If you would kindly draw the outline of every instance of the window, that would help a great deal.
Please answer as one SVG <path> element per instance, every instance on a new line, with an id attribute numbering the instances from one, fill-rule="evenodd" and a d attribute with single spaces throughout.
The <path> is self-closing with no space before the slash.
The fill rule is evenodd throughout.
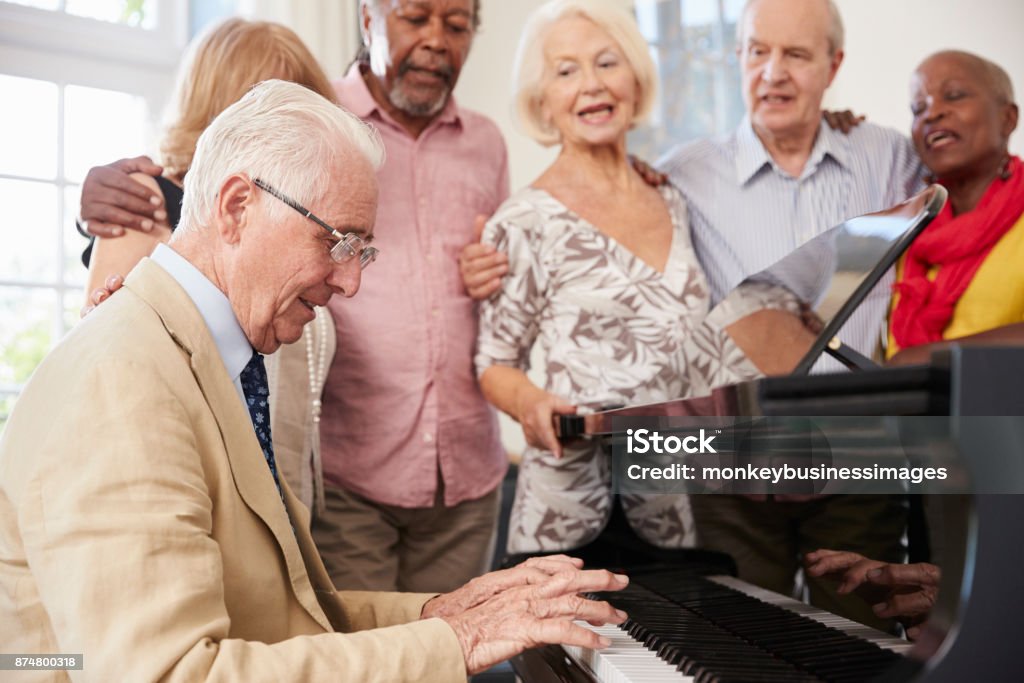
<path id="1" fill-rule="evenodd" d="M 183 3 L 166 0 L 24 0 L 0 3 L 0 101 L 4 102 L 5 122 L 0 131 L 0 277 L 0 432 L 23 385 L 44 355 L 77 322 L 86 274 L 79 257 L 85 242 L 74 229 L 81 183 L 90 166 L 151 151 L 158 119 L 170 91 L 187 30 Z"/>
<path id="2" fill-rule="evenodd" d="M 660 81 L 659 97 L 649 122 L 630 133 L 630 147 L 641 159 L 654 160 L 677 144 L 705 136 L 725 133 L 737 126 L 745 111 L 741 91 L 741 77 L 735 50 L 735 29 L 744 0 L 636 0 L 635 11 L 640 30 L 649 43 Z"/>

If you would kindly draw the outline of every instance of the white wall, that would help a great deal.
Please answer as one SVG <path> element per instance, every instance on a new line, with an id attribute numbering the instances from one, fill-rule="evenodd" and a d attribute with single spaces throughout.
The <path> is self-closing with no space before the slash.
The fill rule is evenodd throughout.
<path id="1" fill-rule="evenodd" d="M 495 120 L 505 135 L 510 157 L 511 184 L 513 191 L 526 185 L 539 175 L 542 170 L 554 160 L 555 150 L 541 146 L 519 131 L 513 123 L 511 99 L 512 88 L 511 77 L 514 56 L 522 27 L 531 11 L 542 4 L 542 0 L 481 0 L 482 26 L 460 78 L 456 93 L 459 104 L 483 113 Z"/>
<path id="2" fill-rule="evenodd" d="M 1019 0 L 836 0 L 846 24 L 846 59 L 828 95 L 826 106 L 851 109 L 867 114 L 870 120 L 908 132 L 911 120 L 909 109 L 909 78 L 916 65 L 930 54 L 941 49 L 961 49 L 976 53 L 995 62 L 1006 69 L 1013 81 L 1018 102 L 1024 92 L 1024 50 L 1021 46 L 1021 32 L 1024 27 L 1024 3 Z M 1019 130 L 1011 140 L 1011 149 L 1018 154 L 1024 154 L 1024 135 Z"/>

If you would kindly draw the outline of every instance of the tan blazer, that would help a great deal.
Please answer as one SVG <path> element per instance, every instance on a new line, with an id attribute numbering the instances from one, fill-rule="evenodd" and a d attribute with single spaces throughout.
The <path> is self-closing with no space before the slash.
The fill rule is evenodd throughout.
<path id="1" fill-rule="evenodd" d="M 334 591 L 307 531 L 308 513 L 284 483 L 285 506 L 273 483 L 245 409 L 195 305 L 171 277 L 147 258 L 128 276 L 124 289 L 80 323 L 41 365 L 22 394 L 0 441 L 0 642 L 5 653 L 83 653 L 84 669 L 75 681 L 445 681 L 466 679 L 461 651 L 453 631 L 439 619 L 416 621 L 427 596 Z M 4 680 L 68 680 L 65 673 L 4 673 Z"/>

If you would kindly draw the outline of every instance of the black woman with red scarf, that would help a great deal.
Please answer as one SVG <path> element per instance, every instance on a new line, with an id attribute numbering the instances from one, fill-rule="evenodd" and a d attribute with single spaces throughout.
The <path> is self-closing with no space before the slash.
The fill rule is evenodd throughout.
<path id="1" fill-rule="evenodd" d="M 918 153 L 936 181 L 950 191 L 946 208 L 912 245 L 899 267 L 891 319 L 889 353 L 894 363 L 924 363 L 933 349 L 950 342 L 1024 344 L 1024 163 L 1008 152 L 1008 141 L 1019 120 L 1010 79 L 1000 67 L 968 52 L 944 51 L 928 57 L 916 70 L 911 83 L 913 120 L 912 135 Z"/>

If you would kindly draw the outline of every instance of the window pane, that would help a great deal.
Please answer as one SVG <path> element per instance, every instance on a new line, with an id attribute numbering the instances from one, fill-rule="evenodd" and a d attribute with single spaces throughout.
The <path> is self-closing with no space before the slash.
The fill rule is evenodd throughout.
<path id="1" fill-rule="evenodd" d="M 157 0 L 67 0 L 66 11 L 70 14 L 147 29 L 152 29 L 156 27 L 157 13 Z"/>
<path id="2" fill-rule="evenodd" d="M 144 134 L 147 112 L 144 98 L 122 92 L 75 86 L 66 86 L 65 94 L 65 175 L 70 181 L 81 182 L 90 167 L 111 162 L 123 157 L 135 156 L 144 152 Z"/>
<path id="3" fill-rule="evenodd" d="M 5 0 L 14 4 L 23 5 L 48 10 L 57 10 L 59 7 L 59 0 Z"/>
<path id="4" fill-rule="evenodd" d="M 0 173 L 47 179 L 55 179 L 57 172 L 57 138 L 58 92 L 56 84 L 44 81 L 0 75 L 0 102 L 4 102 L 4 122 L 0 129 Z"/>
<path id="5" fill-rule="evenodd" d="M 660 36 L 659 29 L 659 21 L 658 10 L 661 3 L 657 0 L 638 0 L 635 4 L 635 12 L 638 25 L 641 33 L 647 41 L 652 42 L 658 41 Z"/>
<path id="6" fill-rule="evenodd" d="M 75 220 L 79 210 L 80 202 L 81 186 L 74 185 L 65 187 L 63 230 L 62 232 L 64 244 L 64 283 L 79 287 L 84 287 L 87 279 L 87 270 L 83 265 L 81 259 L 82 252 L 88 244 L 88 240 L 80 235 L 75 227 Z"/>
<path id="7" fill-rule="evenodd" d="M 56 249 L 59 226 L 57 196 L 57 188 L 53 184 L 26 181 L 0 180 L 0 204 L 3 208 L 4 218 L 0 227 L 0 279 L 8 280 L 44 282 L 55 282 L 57 276 Z"/>
<path id="8" fill-rule="evenodd" d="M 22 385 L 26 382 L 36 367 L 51 347 L 55 314 L 56 298 L 53 290 L 6 287 L 0 287 L 0 385 L 7 387 Z"/>
<path id="9" fill-rule="evenodd" d="M 681 0 L 682 9 L 680 13 L 684 25 L 691 26 L 702 26 L 715 23 L 718 19 L 718 9 L 717 2 L 709 2 L 706 0 Z"/>
<path id="10" fill-rule="evenodd" d="M 724 7 L 724 18 L 726 22 L 735 24 L 738 20 L 745 0 L 725 0 Z"/>

